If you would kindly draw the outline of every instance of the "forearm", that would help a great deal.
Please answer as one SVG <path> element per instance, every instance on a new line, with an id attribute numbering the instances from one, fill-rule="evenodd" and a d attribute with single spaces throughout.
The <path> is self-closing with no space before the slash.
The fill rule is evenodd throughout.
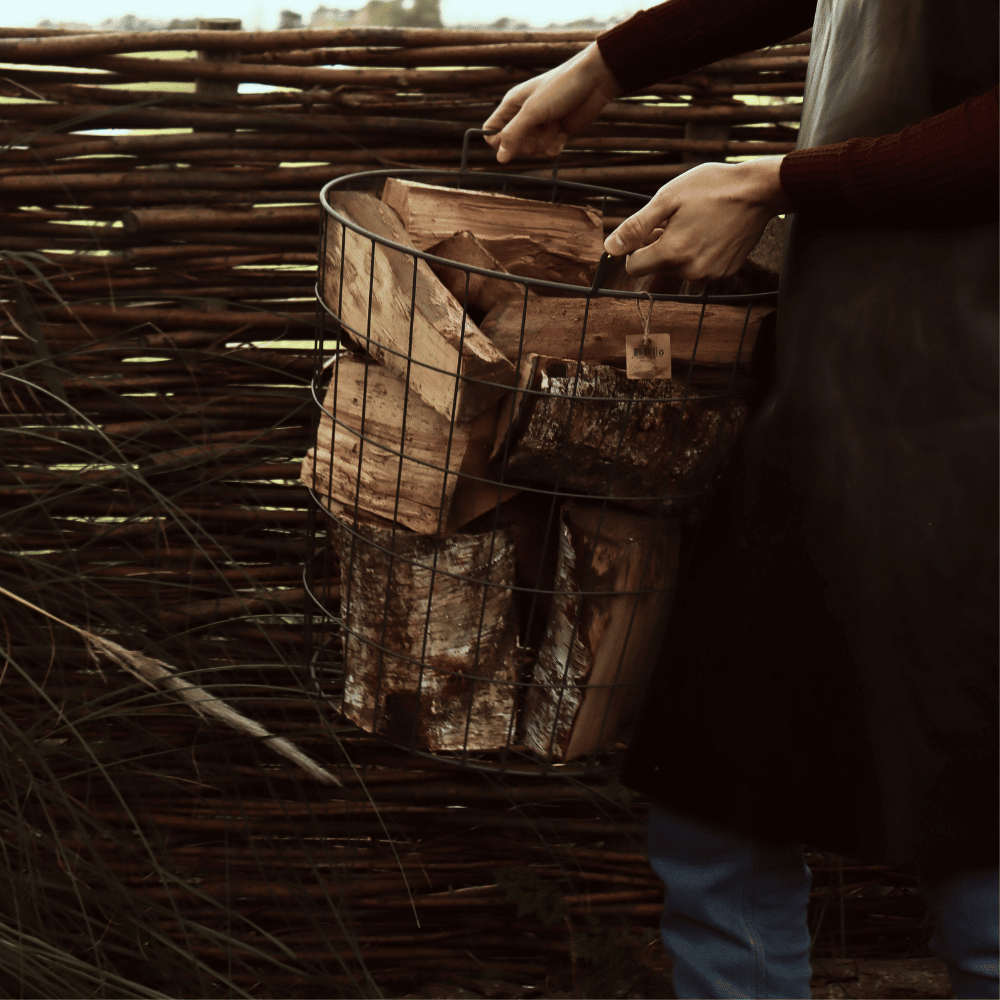
<path id="1" fill-rule="evenodd" d="M 670 0 L 655 7 L 637 12 L 634 16 L 599 36 L 598 44 L 605 61 L 627 94 L 653 83 L 683 75 L 722 58 L 779 42 L 812 26 L 817 0 Z"/>
<path id="2" fill-rule="evenodd" d="M 792 211 L 852 218 L 860 216 L 920 226 L 996 220 L 998 210 L 998 93 L 996 89 L 894 134 L 874 138 L 862 137 L 831 145 L 793 151 L 781 162 L 780 183 Z"/>

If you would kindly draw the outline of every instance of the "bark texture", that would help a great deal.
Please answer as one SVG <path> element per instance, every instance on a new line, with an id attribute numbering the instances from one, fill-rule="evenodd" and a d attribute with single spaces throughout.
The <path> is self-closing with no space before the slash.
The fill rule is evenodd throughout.
<path id="1" fill-rule="evenodd" d="M 569 502 L 563 507 L 559 528 L 559 555 L 547 632 L 536 659 L 532 686 L 526 698 L 523 721 L 525 744 L 545 758 L 563 760 L 612 747 L 635 716 L 653 660 L 651 647 L 664 628 L 677 577 L 679 538 L 678 522 L 594 503 Z"/>
<path id="2" fill-rule="evenodd" d="M 513 588 L 515 567 L 513 533 L 506 531 L 461 535 L 442 540 L 361 522 L 354 526 L 338 519 L 333 530 L 340 561 L 345 676 L 344 713 L 361 728 L 391 740 L 425 750 L 490 750 L 505 746 L 510 731 L 518 666 L 518 623 Z"/>
<path id="3" fill-rule="evenodd" d="M 603 227 L 600 213 L 591 208 L 559 204 L 481 191 L 450 188 L 391 178 L 386 182 L 382 197 L 399 215 L 415 246 L 425 250 L 463 229 L 471 232 L 494 258 L 511 274 L 588 286 L 603 249 Z"/>
<path id="4" fill-rule="evenodd" d="M 746 418 L 746 406 L 740 400 L 691 396 L 682 382 L 674 380 L 628 380 L 621 369 L 528 355 L 523 361 L 518 386 L 508 407 L 501 410 L 498 425 L 498 444 L 494 454 L 506 460 L 506 482 L 542 485 L 566 493 L 605 497 L 651 512 L 660 510 L 691 514 L 719 476 Z"/>

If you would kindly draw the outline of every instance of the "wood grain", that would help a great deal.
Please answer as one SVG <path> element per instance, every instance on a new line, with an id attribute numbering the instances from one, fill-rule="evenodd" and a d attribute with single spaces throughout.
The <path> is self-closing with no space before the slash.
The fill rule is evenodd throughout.
<path id="1" fill-rule="evenodd" d="M 527 309 L 519 298 L 500 302 L 484 318 L 480 328 L 507 358 L 515 359 L 521 354 L 532 353 L 599 364 L 625 365 L 625 336 L 644 333 L 644 318 L 651 306 L 648 301 L 641 302 L 641 315 L 635 300 L 596 298 L 587 303 L 584 299 L 529 294 Z M 680 364 L 731 369 L 734 363 L 748 369 L 760 322 L 773 306 L 744 307 L 715 304 L 702 305 L 695 303 L 655 301 L 650 314 L 650 333 L 670 333 L 672 359 Z"/>
<path id="2" fill-rule="evenodd" d="M 470 272 L 463 269 L 444 265 L 432 265 L 432 270 L 461 305 L 467 301 L 469 306 L 488 312 L 501 302 L 512 297 L 523 303 L 524 287 L 514 282 Z M 458 263 L 503 273 L 507 270 L 468 229 L 458 232 L 430 248 L 430 253 Z"/>
<path id="3" fill-rule="evenodd" d="M 404 384 L 384 368 L 352 355 L 339 357 L 325 398 L 315 447 L 308 449 L 300 479 L 323 497 L 328 508 L 353 519 L 355 508 L 426 534 L 448 533 L 497 503 L 498 488 L 469 481 L 455 515 L 452 507 L 462 472 L 482 477 L 495 434 L 497 411 L 495 406 L 471 421 L 455 425 L 428 406 L 414 393 L 406 393 Z"/>
<path id="4" fill-rule="evenodd" d="M 367 352 L 410 386 L 433 409 L 450 420 L 466 421 L 491 406 L 514 380 L 514 367 L 485 337 L 423 260 L 384 246 L 333 220 L 327 226 L 324 252 L 326 256 L 322 293 L 326 302 Z M 413 244 L 392 209 L 366 193 L 333 191 L 329 196 L 331 207 L 363 229 L 412 248 Z"/>
<path id="5" fill-rule="evenodd" d="M 587 286 L 603 249 L 603 226 L 600 213 L 592 208 L 546 202 L 475 190 L 463 190 L 389 178 L 381 196 L 398 214 L 415 245 L 421 249 L 427 249 L 455 233 L 465 230 L 471 232 L 503 267 L 512 274 Z"/>

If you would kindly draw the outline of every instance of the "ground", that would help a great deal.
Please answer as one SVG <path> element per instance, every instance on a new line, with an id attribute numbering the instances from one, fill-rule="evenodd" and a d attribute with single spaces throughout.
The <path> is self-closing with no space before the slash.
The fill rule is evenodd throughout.
<path id="1" fill-rule="evenodd" d="M 812 998 L 855 998 L 859 1000 L 877 1000 L 881 998 L 906 998 L 910 1000 L 950 1000 L 953 996 L 944 964 L 935 958 L 857 959 L 822 958 L 814 960 L 811 990 Z M 499 980 L 471 980 L 447 984 L 431 983 L 426 988 L 406 995 L 406 1000 L 478 1000 L 485 997 L 494 1000 L 516 1000 L 535 996 L 546 1000 L 572 1000 L 585 997 L 615 997 L 624 1000 L 671 1000 L 675 997 L 670 980 L 670 961 L 657 940 L 646 947 L 641 957 L 641 967 L 623 976 L 622 987 L 614 991 L 599 992 L 593 989 L 594 984 L 582 984 L 578 989 L 545 991 L 519 988 L 514 984 Z"/>

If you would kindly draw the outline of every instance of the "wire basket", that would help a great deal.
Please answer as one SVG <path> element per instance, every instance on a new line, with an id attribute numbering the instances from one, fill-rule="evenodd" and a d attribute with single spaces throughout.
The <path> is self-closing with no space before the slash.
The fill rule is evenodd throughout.
<path id="1" fill-rule="evenodd" d="M 415 181 L 456 190 L 446 207 L 477 201 L 471 193 L 545 199 L 565 212 L 633 214 L 647 196 L 548 177 L 465 171 L 467 136 L 460 170 L 373 170 L 342 177 L 324 186 L 314 373 L 317 442 L 303 465 L 303 479 L 316 501 L 304 584 L 313 601 L 307 613 L 307 656 L 313 681 L 345 719 L 400 749 L 468 767 L 529 774 L 588 773 L 616 767 L 665 627 L 677 578 L 681 529 L 697 520 L 746 418 L 747 366 L 755 309 L 774 304 L 776 295 L 694 296 L 606 288 L 608 258 L 592 261 L 589 285 L 512 273 L 412 246 L 374 196 L 386 186 Z M 619 328 L 635 322 L 648 331 L 644 312 L 664 314 L 673 337 L 671 379 L 628 379 Z M 488 284 L 499 303 L 486 310 L 480 292 Z M 720 316 L 728 323 L 725 350 L 720 345 Z M 555 326 L 535 317 L 562 317 Z"/>

